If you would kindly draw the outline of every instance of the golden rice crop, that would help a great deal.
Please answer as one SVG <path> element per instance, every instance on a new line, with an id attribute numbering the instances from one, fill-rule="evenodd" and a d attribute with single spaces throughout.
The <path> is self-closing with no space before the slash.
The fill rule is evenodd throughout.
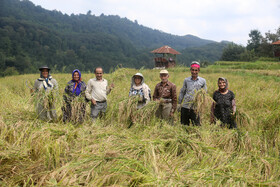
<path id="1" fill-rule="evenodd" d="M 78 101 L 74 108 L 72 115 L 74 121 L 64 123 L 60 120 L 50 123 L 37 119 L 29 89 L 25 85 L 26 80 L 33 82 L 38 75 L 22 75 L 10 77 L 0 78 L 0 186 L 277 186 L 280 180 L 279 153 L 280 138 L 279 129 L 280 84 L 275 78 L 254 76 L 244 73 L 202 70 L 199 75 L 207 80 L 208 92 L 198 91 L 195 102 L 198 111 L 202 116 L 202 126 L 198 127 L 189 126 L 182 126 L 177 119 L 173 127 L 167 121 L 157 119 L 154 114 L 158 106 L 157 102 L 151 102 L 137 111 L 138 97 L 128 97 L 131 76 L 139 71 L 145 76 L 145 81 L 153 91 L 156 84 L 160 81 L 158 70 L 140 70 L 119 68 L 113 73 L 103 75 L 110 83 L 115 82 L 115 88 L 108 96 L 108 107 L 106 115 L 93 123 L 89 117 L 90 103 L 86 103 L 86 117 L 84 123 L 77 122 L 75 116 L 78 112 Z M 209 124 L 212 101 L 212 94 L 217 88 L 217 77 L 227 77 L 230 83 L 229 89 L 235 93 L 237 109 L 236 118 L 238 125 L 236 130 L 222 128 L 217 124 Z M 64 86 L 71 75 L 61 74 L 52 75 L 58 82 L 60 86 L 55 101 L 58 117 L 63 116 L 60 108 L 64 105 L 62 97 Z M 189 68 L 181 67 L 170 70 L 170 81 L 177 84 L 177 95 L 185 77 L 190 76 Z M 90 74 L 83 74 L 83 79 L 86 83 L 94 75 Z M 179 113 L 175 113 L 175 118 L 179 119 Z"/>

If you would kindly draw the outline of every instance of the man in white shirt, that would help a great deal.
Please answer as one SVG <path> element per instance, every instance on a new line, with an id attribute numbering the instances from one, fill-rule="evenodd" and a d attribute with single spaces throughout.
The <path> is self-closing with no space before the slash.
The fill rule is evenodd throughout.
<path id="1" fill-rule="evenodd" d="M 114 84 L 112 83 L 108 88 L 108 84 L 107 80 L 103 78 L 103 71 L 102 67 L 98 67 L 94 69 L 95 77 L 95 78 L 89 80 L 87 84 L 87 87 L 85 93 L 87 99 L 91 101 L 91 116 L 95 121 L 98 116 L 100 112 L 104 113 L 106 112 L 107 104 L 107 96 L 110 92 L 113 87 L 114 89 Z"/>

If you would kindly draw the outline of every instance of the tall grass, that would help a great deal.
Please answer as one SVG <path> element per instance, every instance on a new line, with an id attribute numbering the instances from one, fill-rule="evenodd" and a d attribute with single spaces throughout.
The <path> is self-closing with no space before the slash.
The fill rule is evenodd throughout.
<path id="1" fill-rule="evenodd" d="M 7 186 L 259 186 L 278 186 L 280 181 L 279 152 L 280 138 L 279 129 L 280 83 L 273 80 L 265 80 L 256 76 L 232 73 L 228 71 L 213 72 L 202 69 L 200 76 L 207 80 L 208 92 L 203 93 L 208 102 L 201 101 L 201 112 L 204 116 L 201 127 L 188 127 L 180 125 L 179 113 L 175 113 L 175 125 L 171 126 L 168 122 L 154 117 L 154 113 L 157 107 L 157 102 L 151 102 L 141 110 L 136 110 L 137 98 L 128 98 L 131 77 L 138 71 L 134 69 L 119 69 L 112 73 L 103 75 L 108 81 L 115 83 L 115 88 L 108 97 L 108 109 L 105 116 L 93 123 L 89 117 L 89 102 L 87 106 L 87 117 L 83 124 L 64 123 L 60 120 L 54 124 L 38 120 L 34 108 L 33 99 L 25 85 L 26 80 L 33 82 L 38 75 L 25 75 L 1 78 L 0 97 L 0 186 Z M 229 80 L 229 89 L 235 93 L 238 113 L 238 130 L 232 130 L 222 128 L 217 124 L 209 124 L 208 110 L 213 92 L 217 89 L 217 78 L 222 76 Z M 177 95 L 182 85 L 184 78 L 190 75 L 189 69 L 181 67 L 170 70 L 170 81 L 177 85 Z M 62 96 L 64 87 L 72 75 L 62 74 L 52 75 L 59 82 L 59 96 L 56 101 L 57 112 L 58 116 L 62 115 L 60 108 L 63 104 Z M 140 69 L 153 93 L 155 85 L 160 81 L 158 70 L 150 70 Z M 86 82 L 94 76 L 91 74 L 84 74 L 82 79 Z"/>

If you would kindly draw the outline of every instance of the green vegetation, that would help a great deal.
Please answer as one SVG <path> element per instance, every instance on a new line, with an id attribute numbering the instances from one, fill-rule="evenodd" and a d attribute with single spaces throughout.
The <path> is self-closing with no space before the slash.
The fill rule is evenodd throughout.
<path id="1" fill-rule="evenodd" d="M 187 65 L 191 64 L 188 62 L 197 61 L 201 62 L 201 65 L 206 67 L 206 66 L 211 64 L 220 59 L 223 53 L 223 50 L 227 47 L 229 43 L 227 42 L 222 42 L 218 44 L 217 43 L 213 43 L 207 44 L 203 46 L 197 47 L 187 48 L 181 51 L 182 55 L 178 55 L 178 59 L 182 64 Z"/>
<path id="2" fill-rule="evenodd" d="M 131 76 L 140 71 L 144 75 L 146 82 L 153 91 L 154 87 L 159 81 L 158 70 L 150 70 L 142 69 L 138 70 L 121 68 L 109 74 L 105 74 L 105 78 L 110 82 L 114 81 L 115 86 L 108 98 L 108 110 L 106 116 L 93 124 L 88 116 L 84 124 L 75 125 L 70 123 L 63 124 L 62 119 L 55 123 L 48 123 L 38 120 L 34 111 L 34 101 L 25 85 L 25 81 L 32 83 L 39 75 L 22 75 L 0 78 L 0 175 L 0 186 L 130 186 L 260 186 L 278 186 L 280 179 L 279 155 L 280 146 L 279 119 L 280 107 L 280 82 L 272 79 L 265 80 L 260 76 L 253 76 L 244 70 L 238 74 L 230 69 L 221 69 L 221 66 L 227 66 L 224 62 L 220 62 L 210 68 L 202 69 L 201 74 L 207 81 L 210 97 L 217 88 L 217 78 L 221 76 L 226 77 L 229 81 L 229 87 L 236 95 L 237 106 L 238 130 L 232 130 L 222 128 L 217 124 L 209 125 L 209 111 L 204 113 L 201 127 L 185 127 L 180 125 L 178 112 L 175 116 L 175 125 L 171 126 L 166 122 L 155 118 L 153 114 L 158 103 L 152 102 L 141 111 L 133 111 L 136 100 L 127 98 L 129 90 Z M 178 94 L 185 77 L 190 76 L 189 68 L 183 67 L 170 69 L 170 80 L 176 84 Z M 60 96 L 57 100 L 57 114 L 61 117 L 62 95 L 64 87 L 71 76 L 70 74 L 52 74 L 58 82 Z M 94 74 L 83 74 L 83 80 L 88 81 Z M 203 106 L 208 107 L 211 102 L 207 99 Z M 271 74 L 262 76 L 277 77 Z M 89 107 L 87 107 L 87 117 L 89 114 Z M 235 66 L 245 64 L 241 62 Z M 272 71 L 263 69 L 268 73 Z M 228 67 L 235 65 L 231 63 Z"/>
<path id="3" fill-rule="evenodd" d="M 0 76 L 15 75 L 17 74 L 36 73 L 39 66 L 46 64 L 58 73 L 69 73 L 76 68 L 86 72 L 92 72 L 95 67 L 100 66 L 104 67 L 105 72 L 109 72 L 111 68 L 118 66 L 134 68 L 150 68 L 154 67 L 153 55 L 149 52 L 164 45 L 168 45 L 177 50 L 181 51 L 188 48 L 183 57 L 179 57 L 178 64 L 189 64 L 191 61 L 200 59 L 201 61 L 207 59 L 208 62 L 213 62 L 219 59 L 225 44 L 199 38 L 191 35 L 181 36 L 177 36 L 169 34 L 143 26 L 126 18 L 121 18 L 118 16 L 100 14 L 100 16 L 96 16 L 89 11 L 87 14 L 72 15 L 67 15 L 57 11 L 48 11 L 39 6 L 36 6 L 31 2 L 27 0 L 22 1 L 18 0 L 1 0 L 0 13 Z"/>
<path id="4" fill-rule="evenodd" d="M 224 61 L 216 61 L 213 66 L 210 67 L 212 68 L 216 68 L 221 69 L 219 68 L 234 69 L 240 69 L 257 70 L 276 70 L 280 69 L 280 62 L 276 62 L 270 61 L 272 62 L 264 61 L 246 62 L 242 62 Z"/>
<path id="5" fill-rule="evenodd" d="M 246 47 L 234 43 L 230 43 L 228 46 L 223 49 L 223 52 L 220 60 L 225 61 L 254 61 L 258 60 L 269 61 L 279 61 L 279 57 L 280 47 L 279 45 L 271 45 L 271 43 L 275 42 L 279 40 L 280 40 L 280 26 L 276 31 L 275 33 L 271 33 L 270 31 L 266 32 L 264 38 L 261 34 L 260 31 L 256 30 L 251 30 L 249 34 L 249 39 Z"/>

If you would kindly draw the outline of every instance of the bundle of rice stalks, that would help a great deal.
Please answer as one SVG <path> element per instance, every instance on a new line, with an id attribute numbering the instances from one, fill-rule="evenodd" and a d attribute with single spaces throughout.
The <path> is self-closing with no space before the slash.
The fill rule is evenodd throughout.
<path id="1" fill-rule="evenodd" d="M 70 121 L 74 123 L 75 124 L 79 123 L 83 123 L 85 119 L 86 111 L 86 102 L 84 98 L 82 97 L 76 97 L 69 103 L 64 103 L 64 106 L 62 107 L 63 115 L 63 120 L 66 121 Z"/>
<path id="2" fill-rule="evenodd" d="M 195 110 L 197 114 L 199 114 L 202 119 L 204 119 L 208 116 L 209 118 L 211 111 L 211 107 L 214 101 L 210 95 L 206 93 L 206 92 L 203 88 L 195 93 L 193 104 Z"/>
<path id="3" fill-rule="evenodd" d="M 155 115 L 155 113 L 159 105 L 159 103 L 158 102 L 154 102 L 152 101 L 145 105 L 143 108 L 137 109 L 137 106 L 140 98 L 138 97 L 131 97 L 127 99 L 126 99 L 119 103 L 118 120 L 118 122 L 124 124 L 129 125 L 126 127 L 129 127 L 134 123 L 148 124 Z"/>
<path id="4" fill-rule="evenodd" d="M 131 113 L 132 115 L 133 111 L 137 110 L 138 98 L 139 97 L 129 97 L 131 98 L 126 99 L 119 103 L 118 120 L 119 123 L 130 123 L 131 117 Z"/>
<path id="5" fill-rule="evenodd" d="M 115 81 L 118 81 L 129 80 L 130 75 L 129 77 L 127 76 L 131 74 L 131 73 L 129 69 L 125 68 L 116 68 L 116 69 L 112 74 L 111 79 Z"/>
<path id="6" fill-rule="evenodd" d="M 237 109 L 237 110 L 234 116 L 233 115 L 233 119 L 234 117 L 237 124 L 237 126 L 248 127 L 249 127 L 249 125 L 254 123 L 252 118 L 245 112 L 241 109 Z"/>
<path id="7" fill-rule="evenodd" d="M 137 110 L 134 110 L 132 113 L 132 121 L 135 122 L 143 124 L 149 124 L 149 123 L 155 116 L 156 110 L 158 109 L 159 105 L 159 103 L 157 102 L 151 101 L 153 102 L 150 102 L 142 108 Z"/>
<path id="8" fill-rule="evenodd" d="M 48 92 L 44 91 L 39 91 L 34 93 L 34 97 L 33 97 L 35 105 L 36 107 L 39 104 L 43 106 L 43 108 L 47 110 L 51 108 L 52 108 L 52 107 L 56 101 L 58 96 L 58 92 L 57 94 L 55 90 L 54 92 L 53 90 Z"/>

